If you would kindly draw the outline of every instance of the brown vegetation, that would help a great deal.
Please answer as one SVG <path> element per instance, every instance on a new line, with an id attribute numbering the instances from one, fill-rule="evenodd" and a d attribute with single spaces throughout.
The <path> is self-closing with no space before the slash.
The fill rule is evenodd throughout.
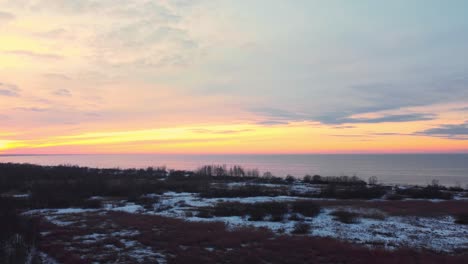
<path id="1" fill-rule="evenodd" d="M 468 259 L 468 255 L 450 256 L 403 249 L 390 252 L 378 249 L 370 249 L 331 239 L 300 236 L 275 235 L 269 231 L 262 229 L 244 228 L 227 231 L 223 223 L 196 223 L 156 216 L 137 215 L 122 213 L 109 213 L 105 215 L 97 213 L 93 214 L 75 215 L 76 220 L 81 220 L 80 224 L 64 227 L 47 224 L 43 224 L 44 231 L 51 231 L 49 235 L 43 238 L 42 249 L 53 257 L 60 261 L 68 263 L 90 263 L 94 261 L 107 262 L 116 261 L 119 255 L 123 255 L 127 249 L 120 244 L 118 240 L 112 239 L 99 242 L 99 246 L 93 246 L 90 252 L 82 250 L 90 246 L 73 240 L 73 237 L 80 236 L 91 233 L 106 233 L 116 230 L 135 230 L 139 232 L 137 236 L 133 237 L 138 243 L 159 252 L 167 257 L 168 263 L 303 263 L 440 263 L 465 263 Z M 106 244 L 111 244 L 120 249 L 120 253 L 105 255 L 99 254 L 106 250 Z M 114 227 L 101 228 L 103 222 Z M 122 258 L 120 263 L 131 263 L 131 260 L 126 261 Z"/>

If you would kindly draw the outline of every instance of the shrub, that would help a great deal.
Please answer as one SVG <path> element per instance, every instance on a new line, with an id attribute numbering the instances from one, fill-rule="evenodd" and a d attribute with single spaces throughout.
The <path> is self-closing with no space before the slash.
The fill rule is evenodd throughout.
<path id="1" fill-rule="evenodd" d="M 387 193 L 387 187 L 381 186 L 376 186 L 368 187 L 364 185 L 340 186 L 333 184 L 329 184 L 322 190 L 319 196 L 326 198 L 351 199 L 375 199 L 380 198 Z"/>
<path id="2" fill-rule="evenodd" d="M 292 203 L 292 211 L 296 213 L 302 214 L 303 216 L 312 217 L 316 216 L 320 213 L 321 209 L 320 206 L 312 201 L 302 200 L 304 201 L 297 201 Z"/>
<path id="3" fill-rule="evenodd" d="M 468 213 L 461 213 L 455 216 L 455 223 L 464 225 L 468 225 Z"/>
<path id="4" fill-rule="evenodd" d="M 86 199 L 83 203 L 83 208 L 98 209 L 102 208 L 102 201 L 98 199 Z"/>
<path id="5" fill-rule="evenodd" d="M 285 179 L 286 182 L 290 184 L 294 183 L 296 181 L 295 177 L 291 175 L 287 175 Z"/>
<path id="6" fill-rule="evenodd" d="M 212 218 L 213 216 L 209 210 L 205 209 L 200 209 L 197 215 L 197 217 L 202 218 Z"/>
<path id="7" fill-rule="evenodd" d="M 228 188 L 209 188 L 200 192 L 200 196 L 206 198 L 219 198 L 226 197 L 230 198 L 235 197 L 244 197 L 267 196 L 272 196 L 287 195 L 288 193 L 285 188 L 269 187 L 257 185 L 248 185 L 230 189 Z"/>
<path id="8" fill-rule="evenodd" d="M 311 183 L 312 181 L 312 176 L 310 175 L 306 175 L 304 176 L 302 181 L 305 183 Z"/>
<path id="9" fill-rule="evenodd" d="M 387 196 L 386 199 L 389 200 L 401 200 L 405 197 L 404 196 L 397 194 L 391 194 Z"/>
<path id="10" fill-rule="evenodd" d="M 222 202 L 216 204 L 213 209 L 212 214 L 215 216 L 225 217 L 230 216 L 241 216 L 246 215 L 248 214 L 247 209 L 247 205 L 239 202 Z M 209 209 L 205 209 L 203 210 L 207 210 Z"/>
<path id="11" fill-rule="evenodd" d="M 310 232 L 311 226 L 309 224 L 301 222 L 299 222 L 294 225 L 294 229 L 292 231 L 293 234 L 306 234 Z"/>
<path id="12" fill-rule="evenodd" d="M 266 216 L 270 215 L 272 221 L 282 221 L 284 216 L 288 211 L 288 207 L 286 203 L 272 202 L 267 202 L 263 203 L 257 203 L 248 205 L 247 208 L 248 213 L 250 216 L 249 221 L 259 221 L 263 220 Z"/>
<path id="13" fill-rule="evenodd" d="M 251 204 L 247 204 L 236 202 L 224 202 L 216 204 L 211 213 L 215 216 L 245 216 L 249 215 L 249 221 L 262 221 L 267 216 L 271 216 L 271 221 L 281 221 L 283 217 L 288 211 L 288 204 L 284 203 L 274 202 L 257 203 Z"/>
<path id="14" fill-rule="evenodd" d="M 458 192 L 462 192 L 465 190 L 460 186 L 451 186 L 453 187 L 449 187 L 448 190 Z"/>
<path id="15" fill-rule="evenodd" d="M 340 210 L 339 211 L 335 211 L 330 214 L 334 216 L 334 219 L 343 223 L 350 224 L 358 223 L 358 218 L 359 214 L 352 212 Z"/>
<path id="16" fill-rule="evenodd" d="M 423 188 L 417 187 L 408 188 L 404 189 L 397 189 L 396 192 L 397 194 L 406 196 L 411 198 L 420 199 L 441 199 L 448 200 L 453 198 L 453 194 L 449 192 L 444 191 L 439 188 L 439 186 L 432 185 L 428 185 L 428 186 Z"/>
<path id="17" fill-rule="evenodd" d="M 289 220 L 292 221 L 303 221 L 304 219 L 297 214 L 295 213 L 294 213 L 290 215 Z"/>
<path id="18" fill-rule="evenodd" d="M 365 213 L 360 214 L 360 217 L 365 218 L 377 220 L 381 220 L 381 221 L 385 220 L 386 216 L 385 214 L 377 211 L 373 212 Z"/>
<path id="19" fill-rule="evenodd" d="M 158 203 L 160 200 L 161 199 L 157 196 L 141 196 L 132 201 L 136 204 L 141 205 L 144 209 L 149 210 L 154 210 L 154 204 Z"/>
<path id="20" fill-rule="evenodd" d="M 186 211 L 185 213 L 185 217 L 193 217 L 194 216 L 192 211 Z"/>

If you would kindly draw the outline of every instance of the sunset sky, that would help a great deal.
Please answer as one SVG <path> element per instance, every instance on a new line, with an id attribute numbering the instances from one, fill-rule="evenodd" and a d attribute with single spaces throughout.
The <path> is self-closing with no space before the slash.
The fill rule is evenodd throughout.
<path id="1" fill-rule="evenodd" d="M 152 0 L 0 0 L 0 154 L 57 153 L 359 153 L 468 152 L 468 1 L 392 0 L 347 1 L 281 0 Z"/>

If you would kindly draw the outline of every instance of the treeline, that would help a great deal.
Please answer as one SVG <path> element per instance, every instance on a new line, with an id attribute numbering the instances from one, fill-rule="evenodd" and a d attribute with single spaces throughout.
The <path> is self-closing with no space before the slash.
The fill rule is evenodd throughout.
<path id="1" fill-rule="evenodd" d="M 229 167 L 229 168 L 225 165 L 205 165 L 196 170 L 195 173 L 200 174 L 198 175 L 215 176 L 220 177 L 224 176 L 239 177 L 259 177 L 260 173 L 258 169 L 244 169 L 243 167 L 236 165 Z"/>
<path id="2" fill-rule="evenodd" d="M 24 164 L 0 163 L 0 194 L 16 193 L 29 194 L 30 199 L 25 199 L 25 208 L 58 208 L 77 207 L 100 208 L 100 200 L 88 198 L 95 196 L 125 197 L 129 200 L 136 200 L 144 194 L 160 194 L 167 191 L 200 193 L 201 197 L 241 197 L 286 195 L 321 198 L 354 199 L 370 199 L 381 198 L 386 195 L 390 199 L 419 198 L 428 198 L 449 199 L 453 196 L 451 192 L 456 190 L 433 184 L 424 188 L 420 187 L 397 189 L 392 193 L 391 187 L 387 187 L 376 184 L 377 179 L 370 179 L 369 184 L 355 176 L 323 177 L 319 175 L 305 176 L 302 180 L 289 176 L 283 178 L 275 176 L 268 172 L 260 176 L 259 170 L 248 170 L 239 166 L 211 165 L 204 166 L 194 171 L 173 170 L 169 171 L 163 167 L 140 169 L 105 169 L 71 166 L 43 166 Z M 306 184 L 317 184 L 320 189 L 320 193 L 304 193 L 292 191 L 287 185 L 299 182 Z M 232 188 L 222 183 L 242 182 L 245 186 Z M 274 184 L 276 186 L 258 185 L 258 183 Z"/>
<path id="3" fill-rule="evenodd" d="M 71 166 L 41 166 L 26 164 L 0 164 L 0 193 L 28 193 L 30 197 L 26 206 L 30 208 L 63 208 L 75 206 L 84 207 L 97 207 L 96 201 L 89 201 L 89 197 L 96 196 L 115 196 L 133 198 L 149 193 L 161 193 L 167 191 L 179 191 L 197 192 L 209 186 L 209 179 L 202 176 L 185 177 L 186 171 L 173 171 L 169 177 L 168 172 L 161 168 L 135 169 L 101 169 Z"/>
<path id="4" fill-rule="evenodd" d="M 309 176 L 311 175 L 307 175 L 303 177 L 303 182 L 313 184 L 329 184 L 350 185 L 366 185 L 367 183 L 363 180 L 356 176 L 330 176 L 324 177 L 319 175 Z"/>
<path id="5" fill-rule="evenodd" d="M 230 167 L 211 165 L 202 167 L 196 171 L 168 170 L 164 167 L 141 169 L 105 169 L 71 166 L 43 166 L 27 164 L 0 163 L 0 194 L 15 193 L 27 193 L 30 197 L 24 206 L 28 208 L 36 208 L 99 207 L 99 201 L 88 199 L 94 196 L 105 196 L 124 197 L 130 200 L 135 200 L 142 195 L 153 193 L 159 194 L 167 191 L 182 192 L 208 193 L 213 183 L 241 181 L 283 184 L 288 182 L 284 179 L 267 173 L 263 176 L 259 176 L 258 170 L 247 170 L 239 166 Z"/>

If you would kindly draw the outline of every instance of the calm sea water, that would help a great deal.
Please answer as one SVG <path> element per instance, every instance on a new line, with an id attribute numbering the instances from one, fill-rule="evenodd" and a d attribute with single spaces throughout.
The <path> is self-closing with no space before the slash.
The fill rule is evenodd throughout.
<path id="1" fill-rule="evenodd" d="M 56 155 L 22 156 L 0 156 L 0 162 L 30 163 L 44 165 L 56 165 L 63 164 L 95 167 L 144 168 L 150 166 L 160 166 L 164 165 L 172 169 L 180 169 L 193 170 L 203 165 L 210 164 L 240 165 L 251 169 L 256 168 L 263 172 L 269 171 L 278 176 L 291 175 L 301 177 L 307 174 L 314 175 L 330 176 L 353 175 L 366 179 L 371 176 L 377 176 L 381 182 L 395 184 L 428 184 L 434 179 L 445 185 L 452 185 L 459 184 L 463 186 L 468 185 L 468 154 L 416 154 L 374 155 L 154 155 Z"/>

